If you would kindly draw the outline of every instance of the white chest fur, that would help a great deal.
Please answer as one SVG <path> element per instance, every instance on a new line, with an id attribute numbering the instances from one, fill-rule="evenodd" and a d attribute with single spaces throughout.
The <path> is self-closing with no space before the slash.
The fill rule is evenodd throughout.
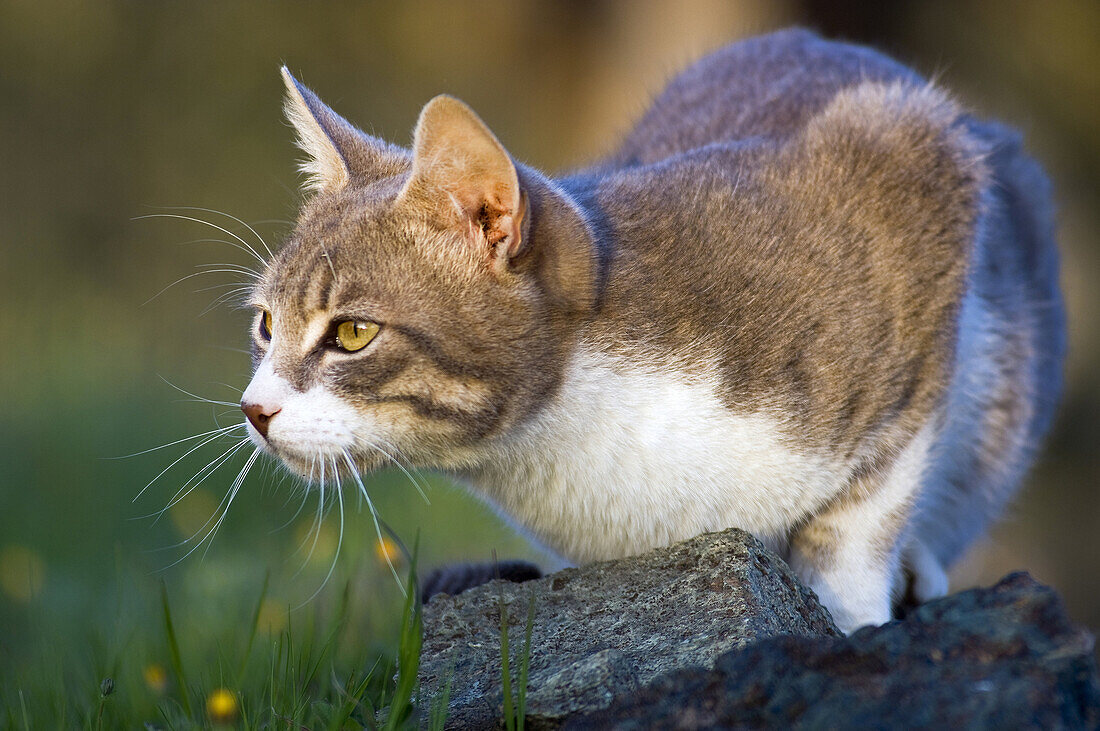
<path id="1" fill-rule="evenodd" d="M 834 495 L 843 484 L 844 466 L 794 446 L 798 441 L 784 432 L 782 419 L 773 413 L 738 413 L 723 404 L 707 380 L 673 372 L 648 371 L 603 355 L 581 353 L 571 362 L 558 396 L 520 433 L 495 449 L 486 466 L 471 475 L 474 484 L 541 541 L 570 561 L 581 562 L 630 555 L 706 532 L 737 526 L 780 546 L 788 530 Z"/>

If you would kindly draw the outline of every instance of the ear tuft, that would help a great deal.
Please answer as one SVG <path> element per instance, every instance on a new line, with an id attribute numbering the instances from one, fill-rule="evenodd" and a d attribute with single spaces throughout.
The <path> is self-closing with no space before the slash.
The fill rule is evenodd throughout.
<path id="1" fill-rule="evenodd" d="M 327 106 L 310 90 L 295 79 L 284 65 L 281 70 L 287 93 L 284 108 L 286 116 L 297 132 L 297 144 L 307 154 L 299 169 L 306 175 L 305 189 L 312 192 L 334 191 L 353 181 L 366 183 L 405 173 L 408 168 L 408 155 L 406 151 L 363 133 Z"/>
<path id="2" fill-rule="evenodd" d="M 312 192 L 338 189 L 348 182 L 349 174 L 347 164 L 330 136 L 321 125 L 319 118 L 331 113 L 313 92 L 298 82 L 284 65 L 281 70 L 287 93 L 283 111 L 297 133 L 297 145 L 307 154 L 300 164 L 300 170 L 306 177 L 303 187 Z"/>

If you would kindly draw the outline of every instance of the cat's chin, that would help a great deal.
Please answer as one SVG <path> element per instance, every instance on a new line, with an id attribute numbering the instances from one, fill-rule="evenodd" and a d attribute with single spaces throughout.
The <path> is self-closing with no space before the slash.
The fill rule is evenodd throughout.
<path id="1" fill-rule="evenodd" d="M 286 469 L 300 477 L 311 485 L 317 485 L 323 481 L 327 486 L 338 482 L 355 478 L 344 454 L 325 454 L 305 455 L 287 454 L 272 449 L 266 450 L 277 458 Z M 372 455 L 352 455 L 352 463 L 357 474 L 366 474 L 382 468 L 388 461 L 385 457 Z"/>

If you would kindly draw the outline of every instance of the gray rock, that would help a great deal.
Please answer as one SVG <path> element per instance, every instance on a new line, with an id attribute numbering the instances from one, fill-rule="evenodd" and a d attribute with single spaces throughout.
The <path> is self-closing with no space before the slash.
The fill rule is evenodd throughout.
<path id="1" fill-rule="evenodd" d="M 516 679 L 530 602 L 535 603 L 527 701 L 528 728 L 553 728 L 567 717 L 607 707 L 616 695 L 630 691 L 669 671 L 696 666 L 708 669 L 722 653 L 776 635 L 835 637 L 840 634 L 812 592 L 801 586 L 785 563 L 745 532 L 735 529 L 703 536 L 640 556 L 567 570 L 527 583 L 493 582 L 455 596 L 437 595 L 424 609 L 424 639 L 420 669 L 422 709 L 427 709 L 453 669 L 447 726 L 457 728 L 499 728 L 502 711 L 500 631 L 502 601 L 507 613 L 512 676 Z"/>
<path id="2" fill-rule="evenodd" d="M 918 607 L 904 620 L 861 630 L 846 638 L 773 637 L 720 657 L 713 669 L 688 669 L 666 674 L 636 692 L 619 696 L 607 710 L 581 718 L 572 717 L 566 725 L 569 729 L 836 728 L 989 728 L 1100 729 L 1100 688 L 1091 635 L 1069 622 L 1058 595 L 1023 574 L 1013 574 L 992 588 L 964 592 Z"/>

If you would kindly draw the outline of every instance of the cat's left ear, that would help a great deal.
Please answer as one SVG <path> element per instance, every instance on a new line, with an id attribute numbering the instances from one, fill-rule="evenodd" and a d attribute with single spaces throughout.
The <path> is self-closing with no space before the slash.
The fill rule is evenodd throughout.
<path id="1" fill-rule="evenodd" d="M 285 114 L 297 133 L 299 147 L 307 154 L 300 167 L 306 176 L 305 189 L 315 192 L 334 191 L 353 181 L 360 183 L 367 183 L 398 175 L 407 170 L 409 157 L 406 151 L 362 132 L 322 102 L 319 97 L 293 77 L 284 65 L 281 70 L 287 93 L 284 108 Z"/>
<path id="2" fill-rule="evenodd" d="M 481 246 L 496 267 L 504 266 L 523 250 L 528 203 L 526 193 L 522 190 L 515 165 L 505 149 L 484 123 L 466 104 L 450 96 L 440 95 L 431 100 L 422 110 L 415 130 L 412 173 L 401 195 L 403 200 L 427 207 L 449 225 L 457 226 L 472 244 Z"/>

